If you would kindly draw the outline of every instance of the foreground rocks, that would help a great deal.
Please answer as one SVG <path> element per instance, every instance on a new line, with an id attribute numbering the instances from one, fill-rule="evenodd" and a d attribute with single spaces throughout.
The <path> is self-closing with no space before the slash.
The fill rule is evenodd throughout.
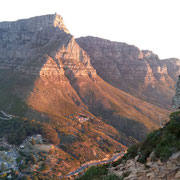
<path id="1" fill-rule="evenodd" d="M 119 177 L 124 177 L 124 180 L 144 180 L 148 179 L 153 180 L 173 180 L 180 179 L 180 151 L 176 153 L 175 153 L 169 158 L 167 162 L 161 162 L 161 160 L 155 161 L 154 162 L 152 157 L 149 157 L 146 164 L 142 164 L 138 162 L 137 163 L 138 156 L 134 159 L 128 160 L 125 162 L 120 164 L 116 167 L 113 167 L 109 169 L 109 174 L 115 174 Z"/>
<path id="2" fill-rule="evenodd" d="M 173 98 L 172 105 L 173 103 L 173 108 L 177 109 L 178 108 L 180 107 L 180 77 L 179 75 L 179 80 L 177 82 L 175 87 L 176 89 L 176 93 L 174 97 Z"/>

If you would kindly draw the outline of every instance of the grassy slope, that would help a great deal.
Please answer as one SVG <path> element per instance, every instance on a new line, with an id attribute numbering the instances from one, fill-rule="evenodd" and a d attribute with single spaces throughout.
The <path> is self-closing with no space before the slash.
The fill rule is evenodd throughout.
<path id="1" fill-rule="evenodd" d="M 142 163 L 145 163 L 150 153 L 154 151 L 155 155 L 154 160 L 158 160 L 159 158 L 163 161 L 165 161 L 174 153 L 180 150 L 180 110 L 179 112 L 175 112 L 170 115 L 170 122 L 167 123 L 163 128 L 156 130 L 151 133 L 147 135 L 147 137 L 142 143 L 134 145 L 128 149 L 127 153 L 124 157 L 117 161 L 112 164 L 115 167 L 120 164 L 123 160 L 126 160 L 131 159 L 139 155 L 139 157 L 138 161 Z M 119 178 L 118 177 L 112 176 L 107 176 L 108 170 L 106 169 L 110 166 L 108 165 L 100 165 L 102 166 L 97 166 L 89 168 L 82 177 L 76 179 L 79 180 L 83 180 L 94 179 L 96 180 L 110 179 L 114 180 Z"/>

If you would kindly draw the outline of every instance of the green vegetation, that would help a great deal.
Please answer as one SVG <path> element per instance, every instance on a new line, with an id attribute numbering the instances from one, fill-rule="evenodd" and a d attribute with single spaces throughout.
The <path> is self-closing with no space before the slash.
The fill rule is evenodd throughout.
<path id="1" fill-rule="evenodd" d="M 88 169 L 82 177 L 77 178 L 77 180 L 93 180 L 91 179 L 96 180 L 101 180 L 103 175 L 107 175 L 108 173 L 108 168 L 107 170 L 108 165 L 101 165 L 97 166 L 93 166 Z"/>
<path id="2" fill-rule="evenodd" d="M 154 151 L 155 153 L 155 158 L 159 158 L 163 161 L 167 160 L 170 156 L 171 154 L 180 150 L 180 110 L 179 112 L 175 112 L 170 115 L 170 120 L 163 128 L 156 130 L 149 134 L 147 136 L 144 142 L 141 143 L 133 146 L 129 148 L 127 153 L 123 158 L 124 160 L 133 158 L 138 155 L 140 156 L 138 160 L 138 161 L 142 163 L 146 163 L 147 158 L 149 157 L 150 153 Z"/>
<path id="3" fill-rule="evenodd" d="M 2 146 L 0 147 L 0 151 L 8 151 L 8 148 L 6 148 Z"/>
<path id="4" fill-rule="evenodd" d="M 33 120 L 29 120 L 24 118 L 14 118 L 10 120 L 0 120 L 0 137 L 2 137 L 6 135 L 10 144 L 14 144 L 18 145 L 22 143 L 22 142 L 27 136 L 31 136 L 35 134 L 40 134 L 50 143 L 57 144 L 61 143 L 60 142 L 57 132 L 51 127 L 51 125 L 44 123 L 40 123 Z"/>
<path id="5" fill-rule="evenodd" d="M 44 174 L 39 172 L 33 172 L 32 174 L 23 176 L 20 180 L 60 180 L 60 178 L 59 178 L 55 175 Z"/>
<path id="6" fill-rule="evenodd" d="M 170 120 L 163 128 L 156 130 L 151 133 L 147 135 L 146 139 L 141 143 L 136 144 L 132 146 L 128 149 L 126 154 L 120 159 L 117 161 L 112 163 L 112 166 L 115 167 L 124 161 L 134 158 L 138 155 L 139 155 L 139 157 L 138 161 L 142 163 L 145 163 L 151 152 L 155 151 L 155 159 L 159 159 L 159 157 L 162 161 L 166 161 L 171 155 L 171 154 L 176 152 L 180 150 L 180 110 L 179 112 L 175 112 L 170 115 Z M 95 166 L 88 169 L 83 176 L 77 179 L 78 180 L 91 180 L 89 179 L 98 180 L 122 180 L 129 175 L 128 172 L 124 173 L 121 177 L 117 177 L 114 174 L 108 175 L 108 165 L 105 165 L 101 166 Z"/>
<path id="7" fill-rule="evenodd" d="M 54 129 L 50 124 L 42 123 L 40 125 L 40 134 L 47 140 L 48 140 L 49 143 L 58 144 L 60 143 L 60 140 L 57 133 Z"/>
<path id="8" fill-rule="evenodd" d="M 123 180 L 123 177 L 118 177 L 118 176 L 114 174 L 109 174 L 111 175 L 107 175 L 107 176 L 102 179 L 104 180 Z"/>
<path id="9" fill-rule="evenodd" d="M 48 163 L 47 165 L 44 161 L 41 165 L 40 171 L 45 171 L 49 169 L 50 167 L 48 165 Z"/>
<path id="10" fill-rule="evenodd" d="M 117 176 L 114 174 L 108 174 L 108 166 L 110 165 L 99 165 L 97 166 L 93 166 L 88 169 L 83 176 L 80 177 L 75 180 L 122 180 L 122 178 Z M 125 175 L 124 177 L 126 177 Z"/>
<path id="11" fill-rule="evenodd" d="M 33 81 L 33 79 L 27 78 L 24 76 L 19 76 L 19 74 L 18 73 L 14 73 L 11 71 L 5 70 L 1 70 L 0 75 L 1 88 L 0 89 L 0 100 L 1 98 L 0 105 L 0 109 L 3 110 L 7 111 L 10 115 L 11 114 L 23 117 L 26 112 L 28 108 L 27 104 L 26 103 L 23 99 L 24 99 L 25 94 L 23 93 L 25 89 L 31 85 Z M 18 88 L 18 92 L 17 90 Z"/>

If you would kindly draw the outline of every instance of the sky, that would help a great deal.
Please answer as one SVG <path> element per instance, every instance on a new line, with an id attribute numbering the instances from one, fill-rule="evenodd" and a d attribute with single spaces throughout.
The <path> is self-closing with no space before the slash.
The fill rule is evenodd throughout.
<path id="1" fill-rule="evenodd" d="M 180 38 L 180 0 L 1 0 L 0 13 L 0 21 L 13 21 L 19 19 L 27 18 L 41 15 L 58 13 L 63 17 L 65 25 L 69 30 L 71 34 L 75 36 L 75 38 L 83 36 L 95 36 L 114 41 L 123 42 L 134 45 L 143 50 L 147 49 L 152 51 L 157 54 L 162 59 L 175 57 L 180 59 L 180 50 L 179 46 Z"/>

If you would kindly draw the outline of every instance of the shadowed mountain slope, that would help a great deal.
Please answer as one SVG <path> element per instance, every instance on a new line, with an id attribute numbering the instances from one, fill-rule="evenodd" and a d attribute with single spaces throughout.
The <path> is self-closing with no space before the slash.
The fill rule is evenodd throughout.
<path id="1" fill-rule="evenodd" d="M 90 160 L 103 158 L 107 154 L 125 149 L 125 145 L 129 145 L 133 143 L 137 140 L 142 140 L 147 132 L 159 127 L 161 119 L 165 119 L 169 111 L 133 96 L 109 84 L 102 79 L 97 75 L 96 70 L 91 64 L 91 60 L 89 56 L 76 42 L 65 26 L 61 16 L 56 14 L 31 18 L 26 20 L 21 20 L 14 22 L 0 22 L 0 109 L 19 118 L 26 118 L 35 122 L 48 124 L 56 133 L 58 138 L 62 141 L 57 145 L 77 160 L 83 162 Z M 8 136 L 10 131 L 2 131 Z"/>
<path id="2" fill-rule="evenodd" d="M 136 47 L 125 43 L 115 42 L 99 38 L 88 36 L 90 37 L 83 37 L 76 39 L 79 45 L 87 52 L 91 59 L 91 62 L 100 77 L 112 85 L 137 97 L 164 108 L 167 109 L 171 109 L 171 100 L 174 94 L 174 86 L 180 72 L 180 60 L 175 58 L 163 60 L 160 60 L 157 55 L 152 52 L 147 50 L 141 51 Z"/>

